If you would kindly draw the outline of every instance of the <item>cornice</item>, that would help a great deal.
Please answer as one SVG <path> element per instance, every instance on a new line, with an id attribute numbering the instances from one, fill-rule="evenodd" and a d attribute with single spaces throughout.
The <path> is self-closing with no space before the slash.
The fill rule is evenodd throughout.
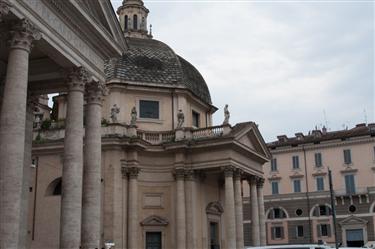
<path id="1" fill-rule="evenodd" d="M 279 154 L 287 152 L 291 152 L 302 151 L 303 149 L 308 150 L 314 150 L 327 148 L 338 147 L 342 147 L 355 144 L 364 144 L 368 143 L 375 142 L 375 137 L 367 136 L 365 137 L 356 138 L 356 140 L 350 140 L 330 142 L 327 142 L 319 144 L 302 144 L 295 147 L 277 147 L 276 149 L 270 150 L 272 155 L 273 154 Z"/>

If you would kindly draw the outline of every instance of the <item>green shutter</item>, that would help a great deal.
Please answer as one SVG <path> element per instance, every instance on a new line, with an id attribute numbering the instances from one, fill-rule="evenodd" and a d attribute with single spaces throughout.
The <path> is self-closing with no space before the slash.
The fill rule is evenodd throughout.
<path id="1" fill-rule="evenodd" d="M 331 235 L 331 226 L 329 223 L 327 226 L 327 230 L 328 234 L 327 232 L 329 238 Z"/>
<path id="2" fill-rule="evenodd" d="M 317 231 L 318 237 L 319 237 L 323 236 L 321 234 L 321 228 L 319 223 L 317 226 Z"/>

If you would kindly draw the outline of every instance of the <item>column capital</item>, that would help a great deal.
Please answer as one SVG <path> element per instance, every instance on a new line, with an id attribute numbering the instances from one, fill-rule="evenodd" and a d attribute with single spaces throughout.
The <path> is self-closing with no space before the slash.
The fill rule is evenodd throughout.
<path id="1" fill-rule="evenodd" d="M 87 83 L 89 76 L 89 74 L 87 70 L 83 67 L 74 67 L 68 71 L 67 80 L 68 91 L 77 91 L 84 92 L 85 88 L 85 86 Z"/>
<path id="2" fill-rule="evenodd" d="M 243 173 L 244 172 L 240 169 L 235 169 L 234 172 L 234 176 L 235 180 L 241 180 Z"/>
<path id="3" fill-rule="evenodd" d="M 23 19 L 18 21 L 17 21 L 12 25 L 10 33 L 11 37 L 9 41 L 11 50 L 12 49 L 21 49 L 26 51 L 30 53 L 32 46 L 33 41 L 41 39 L 41 34 L 39 30 L 28 20 L 27 19 Z"/>
<path id="4" fill-rule="evenodd" d="M 123 166 L 121 168 L 121 173 L 123 178 L 126 178 L 128 175 L 128 168 Z"/>
<path id="5" fill-rule="evenodd" d="M 12 9 L 12 5 L 9 1 L 5 0 L 0 0 L 0 22 L 4 21 L 3 20 L 3 17 L 7 16 L 9 14 L 11 7 Z"/>
<path id="6" fill-rule="evenodd" d="M 185 169 L 181 168 L 176 168 L 174 172 L 175 179 L 178 180 L 184 180 L 185 178 Z"/>
<path id="7" fill-rule="evenodd" d="M 235 173 L 235 168 L 232 166 L 226 166 L 221 169 L 225 172 L 224 173 L 225 177 L 233 177 L 234 171 Z"/>
<path id="8" fill-rule="evenodd" d="M 128 170 L 128 172 L 130 179 L 136 179 L 138 177 L 140 170 L 138 167 L 129 167 Z"/>
<path id="9" fill-rule="evenodd" d="M 185 179 L 188 181 L 194 181 L 196 178 L 196 174 L 195 170 L 191 169 L 185 169 Z"/>
<path id="10" fill-rule="evenodd" d="M 252 175 L 248 177 L 248 182 L 251 184 L 255 184 L 253 185 L 257 184 L 257 181 L 258 177 L 254 175 Z"/>
<path id="11" fill-rule="evenodd" d="M 108 95 L 109 90 L 108 89 L 104 83 L 100 81 L 95 79 L 91 79 L 91 80 L 87 82 L 86 87 L 86 96 L 85 96 L 87 104 L 97 104 L 102 105 L 103 97 L 107 95 Z"/>
<path id="12" fill-rule="evenodd" d="M 260 176 L 257 180 L 257 186 L 258 188 L 262 188 L 264 184 L 265 180 L 264 178 L 260 178 Z"/>

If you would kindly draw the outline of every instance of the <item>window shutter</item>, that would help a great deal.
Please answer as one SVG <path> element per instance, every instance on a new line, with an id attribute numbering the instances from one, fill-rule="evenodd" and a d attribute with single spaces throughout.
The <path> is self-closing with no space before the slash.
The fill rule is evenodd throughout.
<path id="1" fill-rule="evenodd" d="M 274 240 L 275 238 L 275 229 L 273 226 L 271 229 L 271 239 Z"/>
<path id="2" fill-rule="evenodd" d="M 317 225 L 317 231 L 318 237 L 321 237 L 321 229 L 320 225 Z"/>
<path id="3" fill-rule="evenodd" d="M 329 223 L 327 226 L 328 237 L 331 237 L 331 226 Z"/>
<path id="4" fill-rule="evenodd" d="M 280 227 L 281 240 L 282 239 L 284 239 L 284 227 Z"/>

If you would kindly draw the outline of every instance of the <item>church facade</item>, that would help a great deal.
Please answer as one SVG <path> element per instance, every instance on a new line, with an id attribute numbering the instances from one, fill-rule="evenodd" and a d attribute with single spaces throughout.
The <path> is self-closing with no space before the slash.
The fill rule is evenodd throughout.
<path id="1" fill-rule="evenodd" d="M 1 214 L 0 241 L 1 248 L 164 248 L 244 248 L 244 236 L 252 237 L 252 245 L 265 245 L 266 235 L 263 195 L 263 164 L 269 161 L 270 154 L 255 123 L 248 122 L 231 125 L 228 105 L 224 110 L 223 123 L 215 127 L 212 122 L 212 116 L 218 109 L 213 105 L 207 84 L 198 70 L 164 43 L 154 39 L 147 29 L 147 18 L 149 11 L 141 0 L 124 0 L 116 15 L 108 0 L 43 1 L 0 0 L 1 25 L 10 43 L 3 37 L 1 41 L 0 93 L 1 115 L 0 120 Z M 244 233 L 243 200 L 244 191 L 251 192 L 251 234 Z M 51 111 L 46 104 L 46 95 L 58 93 L 53 99 L 54 104 Z"/>

